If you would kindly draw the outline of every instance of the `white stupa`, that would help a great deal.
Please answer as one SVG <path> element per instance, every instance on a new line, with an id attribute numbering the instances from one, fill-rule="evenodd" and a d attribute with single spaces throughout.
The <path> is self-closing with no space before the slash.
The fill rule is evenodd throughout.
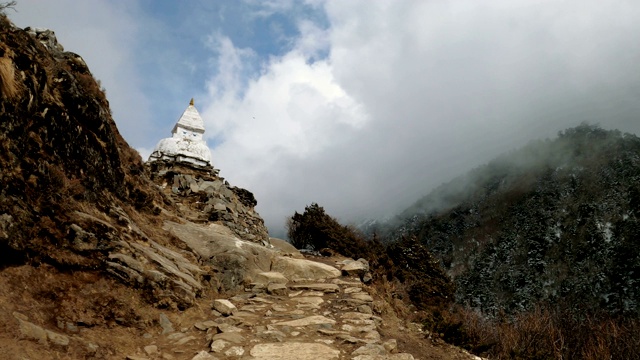
<path id="1" fill-rule="evenodd" d="M 172 137 L 163 139 L 157 144 L 154 150 L 149 157 L 148 162 L 163 160 L 181 162 L 185 162 L 201 166 L 211 166 L 211 153 L 209 148 L 203 138 L 205 130 L 203 121 L 194 105 L 193 98 L 190 103 L 172 130 Z"/>

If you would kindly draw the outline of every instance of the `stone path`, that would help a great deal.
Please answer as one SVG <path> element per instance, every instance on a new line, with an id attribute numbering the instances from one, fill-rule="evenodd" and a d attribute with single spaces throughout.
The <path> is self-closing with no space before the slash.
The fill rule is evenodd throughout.
<path id="1" fill-rule="evenodd" d="M 414 358 L 411 354 L 398 353 L 395 339 L 383 339 L 378 331 L 383 319 L 374 315 L 372 309 L 373 300 L 358 277 L 341 277 L 318 282 L 288 283 L 284 285 L 280 275 L 271 273 L 264 275 L 276 280 L 267 284 L 254 284 L 242 294 L 228 299 L 218 299 L 212 305 L 211 316 L 179 330 L 164 317 L 161 322 L 162 328 L 156 335 L 146 334 L 150 340 L 142 353 L 128 356 L 131 360 L 149 359 L 186 359 L 190 360 L 233 359 L 290 360 L 298 359 L 319 360 L 342 359 L 367 360 L 409 360 Z"/>

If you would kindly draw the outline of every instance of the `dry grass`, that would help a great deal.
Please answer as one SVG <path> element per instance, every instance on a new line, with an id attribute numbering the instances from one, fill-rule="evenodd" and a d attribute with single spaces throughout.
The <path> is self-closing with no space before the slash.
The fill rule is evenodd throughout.
<path id="1" fill-rule="evenodd" d="M 640 359 L 640 320 L 631 318 L 615 318 L 605 315 L 584 315 L 577 317 L 566 312 L 552 311 L 538 307 L 531 311 L 499 320 L 488 320 L 472 310 L 459 308 L 446 314 L 442 323 L 448 325 L 448 329 L 456 329 L 460 333 L 457 337 L 445 336 L 445 340 L 455 343 L 462 339 L 468 342 L 458 344 L 477 353 L 493 359 L 584 359 L 589 360 L 612 359 Z M 447 329 L 445 325 L 440 324 L 440 329 Z"/>
<path id="2" fill-rule="evenodd" d="M 15 77 L 15 70 L 13 62 L 10 58 L 5 56 L 6 57 L 0 57 L 0 94 L 4 100 L 11 100 L 17 97 L 19 92 L 17 83 Z"/>

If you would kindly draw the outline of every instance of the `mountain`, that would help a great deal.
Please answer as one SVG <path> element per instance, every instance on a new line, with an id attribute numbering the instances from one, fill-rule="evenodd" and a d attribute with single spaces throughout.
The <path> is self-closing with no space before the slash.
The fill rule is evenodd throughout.
<path id="1" fill-rule="evenodd" d="M 573 313 L 606 313 L 616 316 L 640 316 L 640 140 L 637 136 L 586 124 L 559 132 L 557 139 L 536 141 L 520 149 L 504 155 L 436 189 L 377 231 L 388 240 L 414 236 L 431 250 L 455 281 L 457 301 L 488 314 L 515 313 L 532 309 L 537 305 L 551 305 L 568 309 Z"/>

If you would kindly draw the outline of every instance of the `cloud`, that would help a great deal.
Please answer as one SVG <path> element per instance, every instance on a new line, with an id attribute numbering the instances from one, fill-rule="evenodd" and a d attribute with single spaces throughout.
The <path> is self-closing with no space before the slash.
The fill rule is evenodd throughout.
<path id="1" fill-rule="evenodd" d="M 209 97 L 203 112 L 210 134 L 220 144 L 213 149 L 214 162 L 232 182 L 255 192 L 259 202 L 258 208 L 273 232 L 281 236 L 285 218 L 316 200 L 330 213 L 349 223 L 368 216 L 387 216 L 407 206 L 434 187 L 534 138 L 554 136 L 560 130 L 587 121 L 640 134 L 637 99 L 640 94 L 640 74 L 637 70 L 640 48 L 633 36 L 640 28 L 640 6 L 626 0 L 607 5 L 598 1 L 497 1 L 381 2 L 336 0 L 322 3 L 331 27 L 318 26 L 302 17 L 298 22 L 300 34 L 290 52 L 270 59 L 239 88 L 233 78 L 241 77 L 243 56 L 230 56 L 250 49 L 236 49 L 229 40 L 220 48 L 220 59 L 230 62 L 222 73 L 209 82 Z"/>

